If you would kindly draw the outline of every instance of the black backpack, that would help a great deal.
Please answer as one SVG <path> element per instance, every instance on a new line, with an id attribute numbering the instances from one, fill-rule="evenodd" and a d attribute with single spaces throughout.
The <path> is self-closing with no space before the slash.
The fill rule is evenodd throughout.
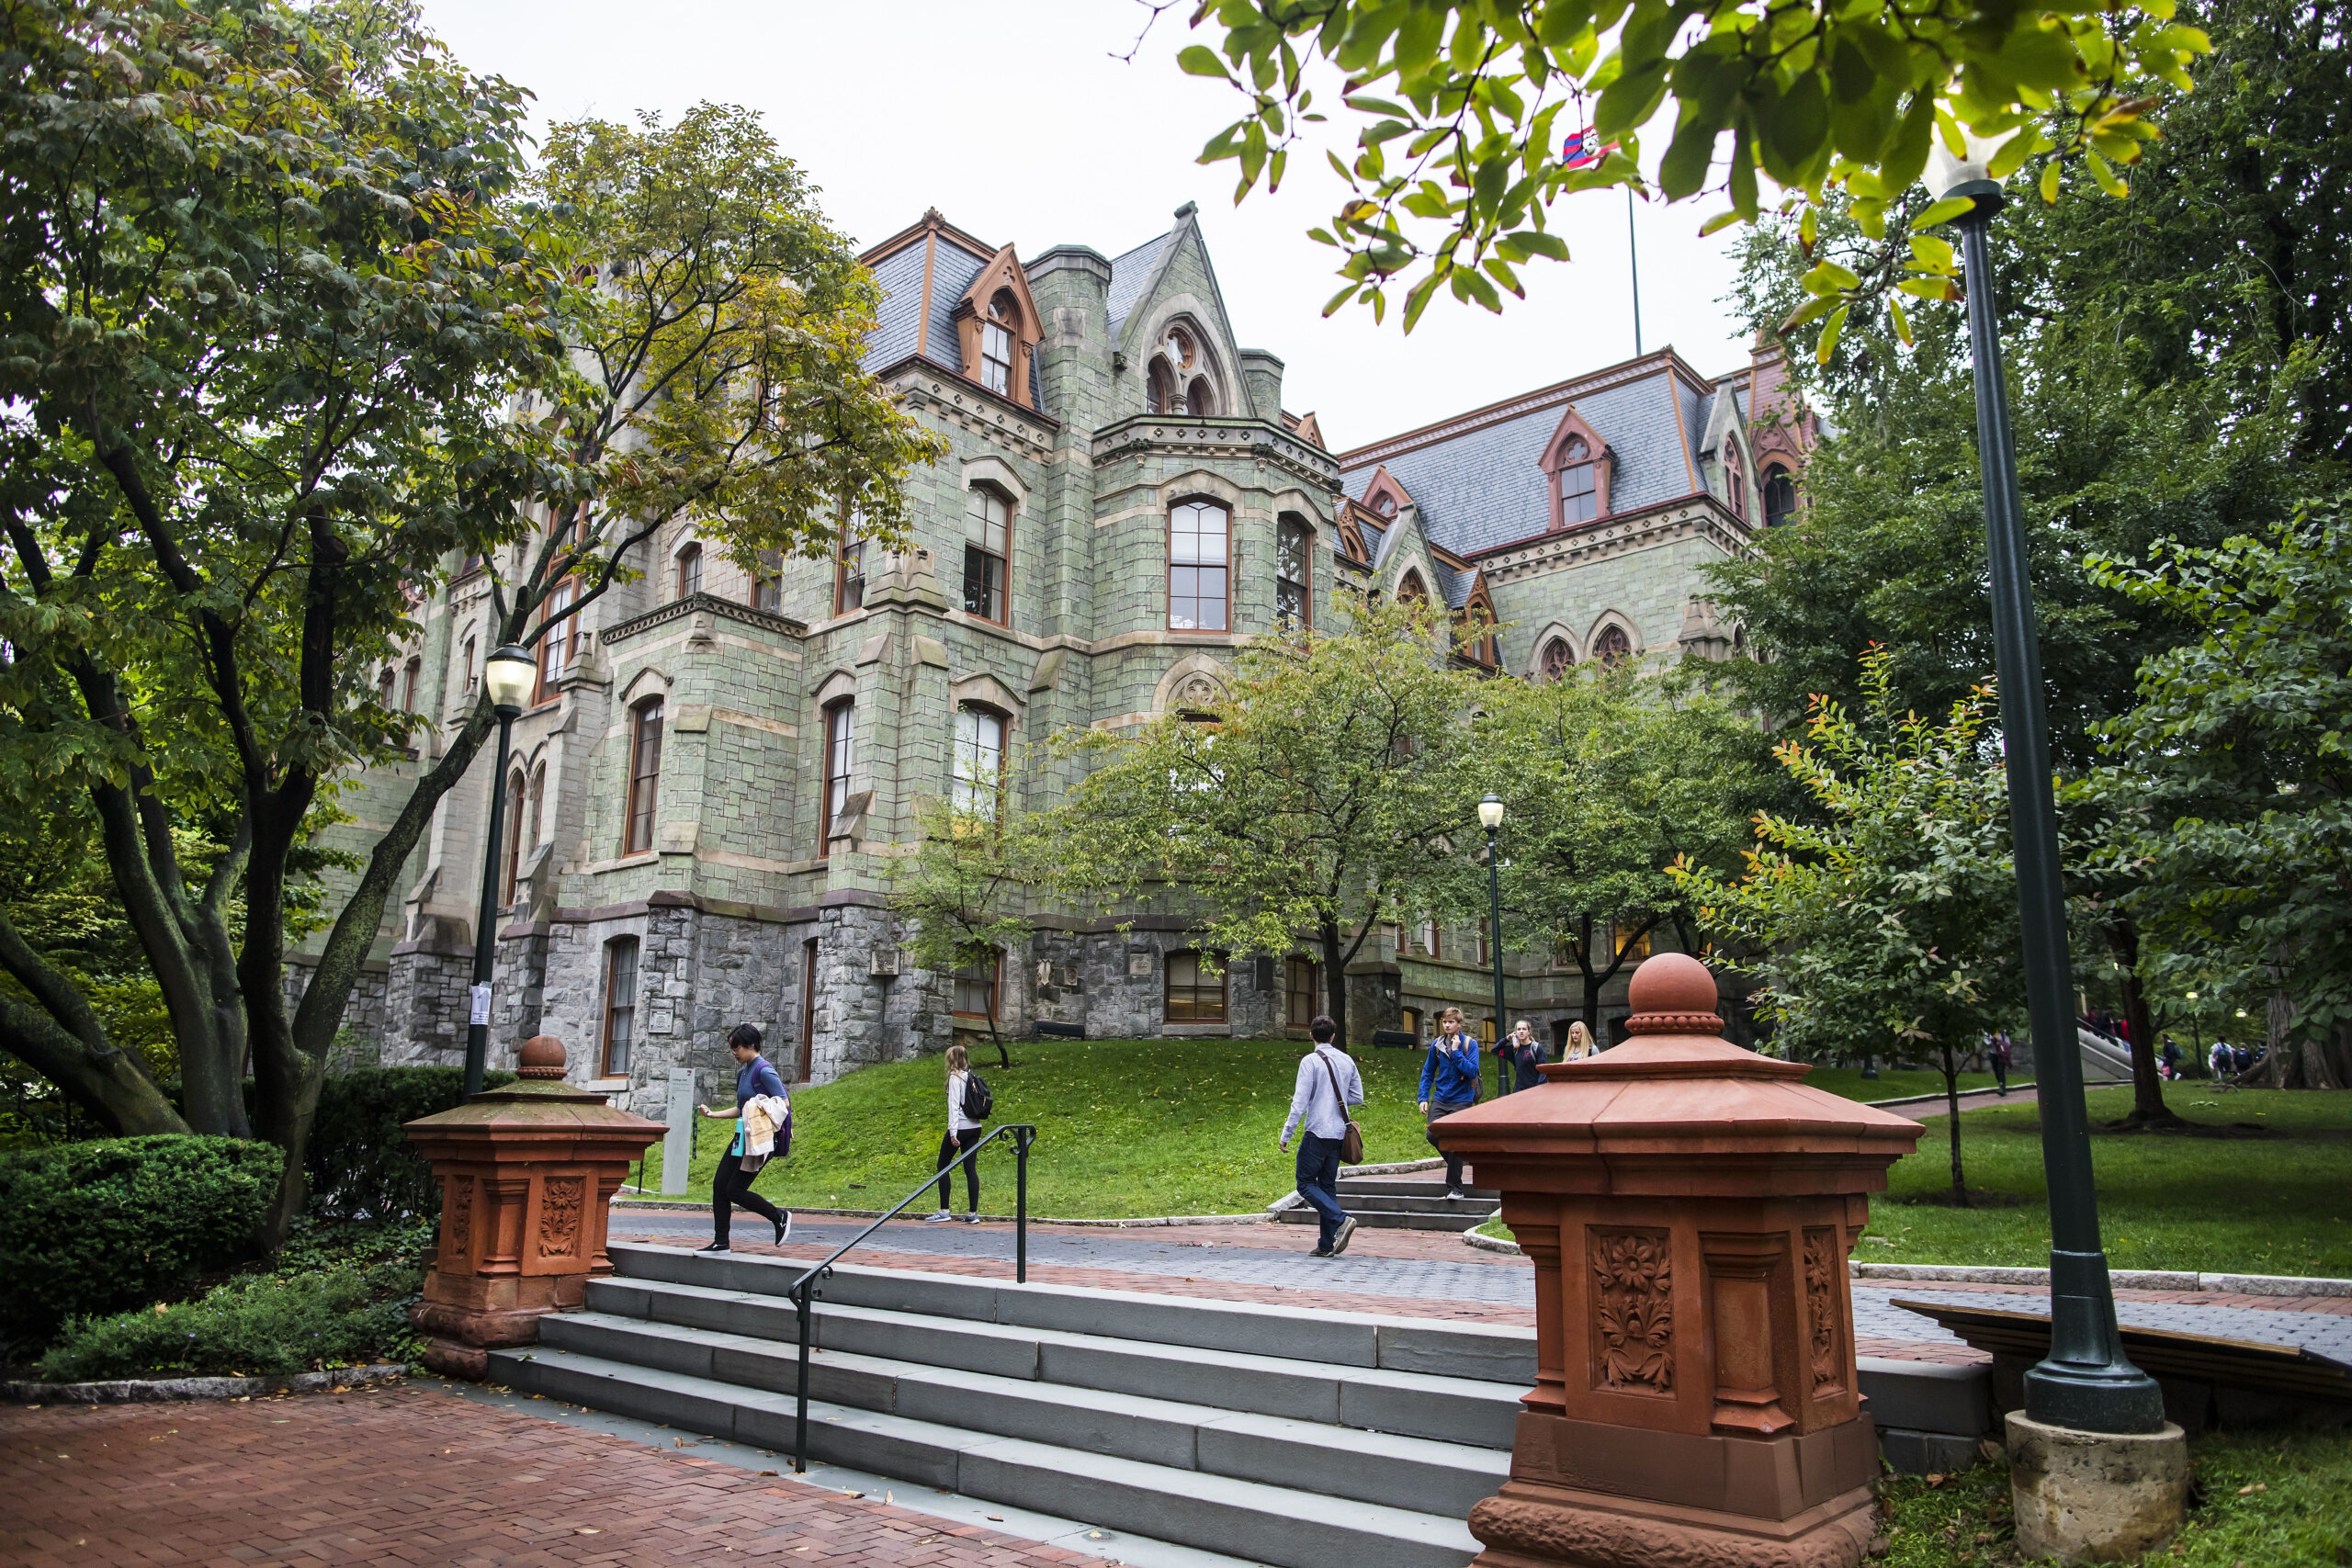
<path id="1" fill-rule="evenodd" d="M 992 1093 L 986 1082 L 977 1072 L 967 1069 L 967 1084 L 963 1096 L 963 1113 L 971 1121 L 983 1122 L 991 1112 L 993 1104 Z"/>

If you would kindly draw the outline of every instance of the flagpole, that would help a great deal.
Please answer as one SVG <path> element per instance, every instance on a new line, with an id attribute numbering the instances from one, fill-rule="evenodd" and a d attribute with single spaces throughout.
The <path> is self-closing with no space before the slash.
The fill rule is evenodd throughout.
<path id="1" fill-rule="evenodd" d="M 1633 320 L 1635 357 L 1640 357 L 1643 352 L 1640 313 L 1638 271 L 1638 251 L 1634 229 L 1634 193 L 1630 184 L 1626 188 L 1628 213 L 1629 254 L 1632 269 Z"/>

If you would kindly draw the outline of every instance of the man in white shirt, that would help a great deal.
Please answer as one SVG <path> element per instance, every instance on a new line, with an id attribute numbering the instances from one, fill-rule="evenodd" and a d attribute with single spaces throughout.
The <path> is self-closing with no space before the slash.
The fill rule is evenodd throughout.
<path id="1" fill-rule="evenodd" d="M 1301 1198 L 1316 1210 L 1319 1220 L 1318 1244 L 1311 1257 L 1334 1258 L 1345 1250 L 1358 1224 L 1340 1209 L 1336 1193 L 1341 1143 L 1347 1132 L 1348 1108 L 1363 1103 L 1361 1073 L 1352 1059 L 1334 1043 L 1337 1025 L 1327 1016 L 1317 1016 L 1309 1027 L 1316 1046 L 1299 1064 L 1290 1112 L 1277 1144 L 1286 1152 L 1294 1129 L 1302 1131 L 1296 1163 L 1296 1188 Z"/>

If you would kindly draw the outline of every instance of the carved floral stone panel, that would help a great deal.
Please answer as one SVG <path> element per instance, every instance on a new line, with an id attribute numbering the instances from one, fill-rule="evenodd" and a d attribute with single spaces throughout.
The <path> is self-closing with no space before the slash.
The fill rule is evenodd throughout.
<path id="1" fill-rule="evenodd" d="M 1596 1228 L 1588 1232 L 1588 1259 L 1593 1277 L 1595 1310 L 1591 1373 L 1595 1389 L 1669 1395 L 1673 1389 L 1673 1331 L 1671 1261 L 1668 1235 L 1665 1231 L 1604 1231 Z"/>
<path id="2" fill-rule="evenodd" d="M 1842 1255 L 1834 1228 L 1810 1226 L 1804 1231 L 1804 1270 L 1810 1333 L 1810 1363 L 1814 1393 L 1818 1398 L 1842 1392 L 1845 1381 L 1838 1348 L 1839 1311 L 1838 1288 L 1842 1271 Z"/>
<path id="3" fill-rule="evenodd" d="M 577 1174 L 546 1178 L 543 1190 L 537 1244 L 538 1256 L 543 1259 L 571 1257 L 579 1250 L 579 1235 L 585 1198 L 585 1178 Z"/>

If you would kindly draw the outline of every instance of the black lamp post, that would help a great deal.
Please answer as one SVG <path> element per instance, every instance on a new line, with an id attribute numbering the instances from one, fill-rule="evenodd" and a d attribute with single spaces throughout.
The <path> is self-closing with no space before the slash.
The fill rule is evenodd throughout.
<path id="1" fill-rule="evenodd" d="M 2026 1415 L 2046 1425 L 2098 1433 L 2154 1433 L 2165 1425 L 2157 1382 L 2130 1362 L 2120 1345 L 2108 1264 L 2100 1242 L 2079 1049 L 2070 1006 L 2071 965 L 2062 887 L 2042 679 L 1988 252 L 1988 227 L 2005 197 L 1986 168 L 2000 143 L 1970 136 L 1965 158 L 1952 158 L 1938 138 L 1927 180 L 1932 196 L 1970 197 L 1974 209 L 1956 221 L 1962 236 L 1984 504 L 1995 647 L 2052 1233 L 2050 1351 L 2024 1375 Z"/>
<path id="2" fill-rule="evenodd" d="M 1490 891 L 1490 914 L 1487 930 L 1489 952 L 1493 969 L 1495 1041 L 1498 1078 L 1498 1098 L 1511 1092 L 1511 1067 L 1508 1055 L 1500 1047 L 1506 1032 L 1502 938 L 1500 929 L 1498 837 L 1505 808 L 1502 799 L 1489 792 L 1478 805 L 1478 818 L 1487 833 Z"/>
<path id="3" fill-rule="evenodd" d="M 500 725 L 495 767 L 491 783 L 491 802 L 477 928 L 463 1093 L 469 1100 L 482 1089 L 486 1065 L 495 938 L 505 784 L 512 725 L 537 672 L 530 651 L 510 643 L 492 651 L 485 664 L 484 685 Z"/>

